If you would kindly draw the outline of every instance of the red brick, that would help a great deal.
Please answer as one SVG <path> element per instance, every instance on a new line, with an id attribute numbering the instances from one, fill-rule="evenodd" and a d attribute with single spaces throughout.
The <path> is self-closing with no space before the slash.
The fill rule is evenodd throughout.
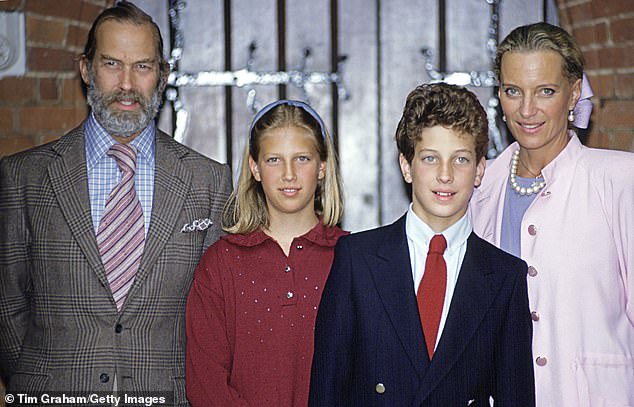
<path id="1" fill-rule="evenodd" d="M 607 100 L 603 105 L 600 116 L 600 120 L 603 125 L 610 128 L 627 127 L 634 128 L 634 109 L 634 100 Z"/>
<path id="2" fill-rule="evenodd" d="M 76 54 L 65 50 L 33 47 L 28 49 L 28 58 L 27 56 L 28 66 L 30 71 L 73 71 L 75 67 Z"/>
<path id="3" fill-rule="evenodd" d="M 35 79 L 24 77 L 7 77 L 0 79 L 0 94 L 1 95 L 0 103 L 7 102 L 11 103 L 22 102 L 28 102 L 34 100 Z"/>
<path id="4" fill-rule="evenodd" d="M 58 100 L 59 96 L 58 85 L 57 80 L 53 78 L 41 78 L 39 86 L 40 94 L 40 101 L 54 101 Z"/>
<path id="5" fill-rule="evenodd" d="M 588 26 L 580 27 L 574 29 L 572 33 L 578 43 L 580 47 L 584 48 L 590 45 L 601 44 L 605 43 L 607 40 L 607 27 L 605 23 L 602 22 L 597 24 Z"/>
<path id="6" fill-rule="evenodd" d="M 599 58 L 599 50 L 594 49 L 592 50 L 584 50 L 583 53 L 586 64 L 585 63 L 586 70 L 598 69 L 602 67 L 602 62 Z"/>
<path id="7" fill-rule="evenodd" d="M 584 22 L 593 20 L 594 17 L 592 4 L 587 2 L 568 7 L 567 12 L 569 17 L 569 21 L 573 22 L 573 24 L 578 24 Z"/>
<path id="8" fill-rule="evenodd" d="M 634 98 L 634 73 L 627 74 L 617 75 L 616 80 L 617 85 L 616 88 L 616 95 L 620 98 Z"/>
<path id="9" fill-rule="evenodd" d="M 83 2 L 80 10 L 79 19 L 81 21 L 92 24 L 92 23 L 96 18 L 101 11 L 103 11 L 104 7 L 97 5 Z"/>
<path id="10" fill-rule="evenodd" d="M 630 151 L 634 152 L 634 129 L 622 130 L 618 129 L 611 132 L 610 137 L 610 148 L 626 151 Z"/>
<path id="11" fill-rule="evenodd" d="M 43 135 L 41 137 L 40 144 L 44 144 L 57 140 L 67 132 L 60 133 L 56 132 L 51 134 Z"/>
<path id="12" fill-rule="evenodd" d="M 612 40 L 616 43 L 634 40 L 634 17 L 613 21 L 611 22 L 611 26 Z"/>
<path id="13" fill-rule="evenodd" d="M 82 80 L 78 77 L 71 79 L 65 79 L 63 82 L 63 99 L 62 99 L 64 103 L 79 104 L 85 104 L 85 96 L 82 89 Z"/>
<path id="14" fill-rule="evenodd" d="M 26 21 L 27 27 L 27 39 L 34 42 L 62 46 L 65 36 L 65 24 L 61 21 L 46 20 L 36 17 L 28 16 Z"/>
<path id="15" fill-rule="evenodd" d="M 591 2 L 592 10 L 592 15 L 596 18 L 610 16 L 614 16 L 623 13 L 632 13 L 632 4 L 631 0 L 595 0 Z"/>
<path id="16" fill-rule="evenodd" d="M 609 138 L 606 133 L 597 130 L 593 130 L 588 136 L 585 144 L 589 147 L 598 148 L 609 148 Z"/>
<path id="17" fill-rule="evenodd" d="M 9 108 L 0 108 L 0 130 L 1 130 L 0 134 L 6 134 L 10 132 L 13 128 L 13 109 Z"/>
<path id="18" fill-rule="evenodd" d="M 24 131 L 54 131 L 65 132 L 76 126 L 78 123 L 77 117 L 82 115 L 77 112 L 78 109 L 73 108 L 50 106 L 34 106 L 32 107 L 22 107 L 20 114 L 20 128 Z"/>
<path id="19" fill-rule="evenodd" d="M 22 0 L 4 0 L 0 1 L 0 10 L 5 11 L 12 11 L 21 10 L 22 8 Z M 1 390 L 3 388 L 1 387 L 0 387 Z"/>
<path id="20" fill-rule="evenodd" d="M 82 52 L 84 47 L 87 40 L 89 29 L 87 28 L 81 27 L 74 25 L 70 25 L 68 32 L 66 42 L 68 46 L 80 48 Z"/>
<path id="21" fill-rule="evenodd" d="M 114 4 L 114 0 L 109 0 L 105 2 L 101 2 L 76 0 L 26 0 L 26 11 L 45 16 L 55 16 L 88 23 L 92 23 L 97 15 L 104 9 L 106 5 L 110 6 Z"/>
<path id="22" fill-rule="evenodd" d="M 628 68 L 634 66 L 634 54 L 631 47 L 606 47 L 598 50 L 598 56 L 601 68 Z"/>
<path id="23" fill-rule="evenodd" d="M 609 75 L 589 75 L 589 79 L 594 95 L 594 100 L 605 99 L 609 99 L 614 97 L 614 78 L 611 74 Z"/>
<path id="24" fill-rule="evenodd" d="M 40 144 L 38 136 L 28 135 L 24 135 L 17 133 L 11 132 L 13 133 L 1 134 L 0 137 L 0 156 L 5 156 L 13 154 L 36 146 Z"/>
<path id="25" fill-rule="evenodd" d="M 83 5 L 83 1 L 77 0 L 57 0 L 53 1 L 49 0 L 27 0 L 26 5 L 26 10 L 29 12 L 39 14 L 46 16 L 54 16 L 77 20 L 81 13 L 81 9 Z"/>

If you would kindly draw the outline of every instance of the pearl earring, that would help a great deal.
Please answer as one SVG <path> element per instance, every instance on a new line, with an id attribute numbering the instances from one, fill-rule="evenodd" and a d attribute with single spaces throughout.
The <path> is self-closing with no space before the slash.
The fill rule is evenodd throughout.
<path id="1" fill-rule="evenodd" d="M 569 110 L 568 119 L 569 122 L 574 122 L 575 118 L 574 112 L 573 110 Z"/>
<path id="2" fill-rule="evenodd" d="M 504 114 L 502 117 L 503 122 L 506 122 L 507 120 L 506 116 Z"/>

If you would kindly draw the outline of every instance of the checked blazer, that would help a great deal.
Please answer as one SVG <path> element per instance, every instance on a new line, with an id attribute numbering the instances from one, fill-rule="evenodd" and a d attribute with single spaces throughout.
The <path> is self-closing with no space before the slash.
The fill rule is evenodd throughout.
<path id="1" fill-rule="evenodd" d="M 71 392 L 82 395 L 112 391 L 115 375 L 118 391 L 139 394 L 160 393 L 170 404 L 186 406 L 184 372 L 185 350 L 185 304 L 195 268 L 203 251 L 221 235 L 220 215 L 231 190 L 230 168 L 205 157 L 178 143 L 164 133 L 157 131 L 153 205 L 150 225 L 139 270 L 121 312 L 117 311 L 99 253 L 90 211 L 85 153 L 84 128 L 83 124 L 58 140 L 0 160 L 0 375 L 8 384 L 8 393 Z M 194 221 L 207 219 L 213 221 L 208 228 L 185 228 Z"/>

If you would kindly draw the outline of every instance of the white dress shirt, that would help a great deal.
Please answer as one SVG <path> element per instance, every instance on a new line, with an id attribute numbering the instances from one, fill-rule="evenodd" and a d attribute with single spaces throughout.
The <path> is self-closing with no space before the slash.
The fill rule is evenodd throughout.
<path id="1" fill-rule="evenodd" d="M 445 324 L 462 263 L 466 252 L 467 240 L 472 230 L 472 226 L 469 217 L 465 215 L 454 224 L 441 233 L 447 241 L 447 247 L 443 256 L 447 266 L 447 282 L 444 302 L 435 348 L 438 344 Z M 416 292 L 424 274 L 426 260 L 430 241 L 436 233 L 415 214 L 410 203 L 406 218 L 406 229 L 414 287 L 414 292 Z"/>

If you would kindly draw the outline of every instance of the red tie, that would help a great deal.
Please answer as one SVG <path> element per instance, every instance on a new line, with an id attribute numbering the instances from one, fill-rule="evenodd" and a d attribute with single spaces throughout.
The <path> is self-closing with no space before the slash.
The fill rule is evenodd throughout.
<path id="1" fill-rule="evenodd" d="M 447 275 L 446 264 L 443 257 L 447 244 L 444 236 L 442 234 L 434 236 L 431 240 L 425 266 L 424 274 L 418 289 L 417 296 L 418 307 L 422 326 L 426 342 L 429 358 L 432 359 L 442 313 L 445 295 Z"/>

